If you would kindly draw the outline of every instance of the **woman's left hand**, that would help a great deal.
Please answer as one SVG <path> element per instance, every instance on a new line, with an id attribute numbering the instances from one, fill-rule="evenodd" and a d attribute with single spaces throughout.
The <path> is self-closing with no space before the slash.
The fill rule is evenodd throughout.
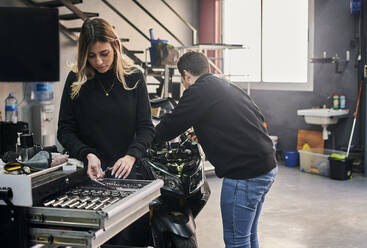
<path id="1" fill-rule="evenodd" d="M 111 175 L 118 179 L 123 178 L 123 179 L 127 178 L 130 173 L 135 162 L 136 158 L 130 155 L 125 155 L 125 156 L 116 161 L 116 162 L 112 168 L 110 169 L 112 170 Z"/>

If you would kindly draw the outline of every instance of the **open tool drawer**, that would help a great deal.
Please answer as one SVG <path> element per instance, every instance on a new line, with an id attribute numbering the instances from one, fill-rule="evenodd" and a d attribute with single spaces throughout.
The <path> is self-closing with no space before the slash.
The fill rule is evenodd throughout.
<path id="1" fill-rule="evenodd" d="M 160 196 L 160 189 L 163 185 L 163 181 L 159 180 L 150 181 L 140 180 L 119 180 L 106 178 L 101 181 L 107 185 L 114 186 L 114 190 L 104 188 L 103 186 L 88 181 L 58 193 L 44 200 L 37 206 L 29 208 L 29 221 L 31 225 L 30 231 L 31 243 L 36 244 L 46 244 L 50 246 L 96 247 L 98 247 L 143 215 L 149 210 L 149 203 L 153 200 Z"/>

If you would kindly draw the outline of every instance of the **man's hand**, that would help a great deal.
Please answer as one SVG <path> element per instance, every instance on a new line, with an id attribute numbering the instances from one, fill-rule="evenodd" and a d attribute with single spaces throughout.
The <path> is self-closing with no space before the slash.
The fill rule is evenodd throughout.
<path id="1" fill-rule="evenodd" d="M 171 143 L 179 143 L 181 141 L 180 136 L 177 136 L 177 137 L 169 141 Z"/>
<path id="2" fill-rule="evenodd" d="M 87 172 L 88 176 L 92 179 L 98 179 L 103 178 L 105 174 L 103 172 L 101 168 L 101 164 L 100 160 L 95 154 L 89 153 L 87 156 L 88 163 L 88 167 Z"/>
<path id="3" fill-rule="evenodd" d="M 131 171 L 136 159 L 135 157 L 129 155 L 125 155 L 125 156 L 116 161 L 116 162 L 112 168 L 110 169 L 112 170 L 111 175 L 114 176 L 119 179 L 123 178 L 123 179 L 127 178 Z"/>
<path id="4" fill-rule="evenodd" d="M 199 141 L 193 129 L 189 129 L 187 132 L 187 137 L 192 141 L 196 143 L 199 143 Z"/>

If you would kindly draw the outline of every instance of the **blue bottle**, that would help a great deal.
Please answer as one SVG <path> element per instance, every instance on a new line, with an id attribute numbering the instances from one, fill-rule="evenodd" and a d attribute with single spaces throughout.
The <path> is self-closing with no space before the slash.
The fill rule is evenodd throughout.
<path id="1" fill-rule="evenodd" d="M 341 94 L 339 101 L 340 101 L 340 109 L 345 109 L 346 107 L 346 99 L 344 94 Z"/>
<path id="2" fill-rule="evenodd" d="M 35 101 L 40 102 L 47 101 L 51 101 L 53 98 L 53 90 L 52 83 L 46 83 L 36 82 L 38 83 L 34 83 L 34 89 L 33 87 L 34 93 Z"/>

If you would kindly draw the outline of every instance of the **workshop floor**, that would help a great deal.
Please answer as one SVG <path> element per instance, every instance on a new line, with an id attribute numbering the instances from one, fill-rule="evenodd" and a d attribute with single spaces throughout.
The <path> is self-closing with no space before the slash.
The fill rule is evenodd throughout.
<path id="1" fill-rule="evenodd" d="M 343 181 L 337 181 L 324 177 L 300 172 L 297 168 L 290 168 L 280 165 L 277 178 L 265 201 L 259 223 L 259 242 L 261 248 L 360 248 L 367 247 L 366 241 L 367 233 L 367 179 L 360 174 L 354 175 L 351 180 Z M 207 175 L 212 193 L 208 203 L 197 218 L 197 231 L 199 248 L 223 248 L 224 244 L 222 236 L 222 229 L 221 216 L 219 204 L 221 185 L 222 180 L 213 175 Z"/>

